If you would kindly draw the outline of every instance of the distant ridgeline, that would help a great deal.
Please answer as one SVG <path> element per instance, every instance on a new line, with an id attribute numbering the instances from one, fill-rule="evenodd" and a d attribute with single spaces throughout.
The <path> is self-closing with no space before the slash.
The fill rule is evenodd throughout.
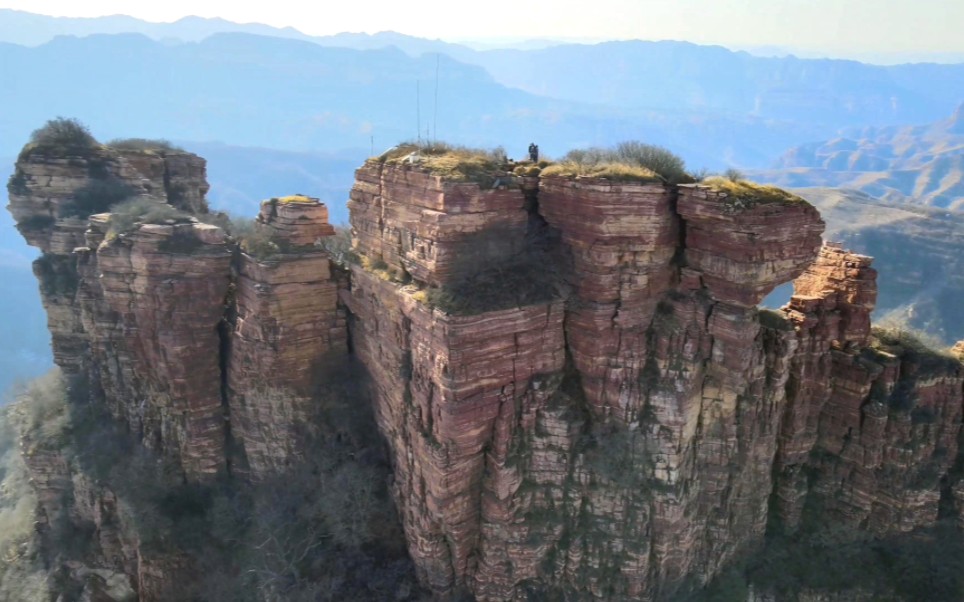
<path id="1" fill-rule="evenodd" d="M 754 173 L 759 177 L 786 186 L 829 186 L 856 189 L 886 201 L 925 205 L 956 210 L 964 210 L 964 103 L 950 117 L 927 125 L 852 128 L 844 131 L 841 136 L 828 141 L 799 146 L 788 151 L 780 158 L 775 169 Z"/>
<path id="2" fill-rule="evenodd" d="M 76 121 L 57 120 L 38 131 L 21 155 L 8 188 L 19 231 L 44 254 L 35 264 L 60 373 L 32 386 L 8 414 L 21 448 L 7 472 L 30 475 L 18 498 L 38 528 L 8 531 L 17 552 L 3 574 L 3 587 L 112 600 L 283 600 L 356 599 L 598 600 L 719 599 L 720 593 L 788 601 L 807 593 L 828 600 L 959 592 L 964 489 L 958 445 L 964 404 L 964 344 L 939 353 L 905 333 L 871 328 L 877 286 L 870 258 L 821 241 L 824 224 L 816 208 L 793 194 L 732 177 L 695 180 L 668 150 L 636 143 L 571 153 L 560 162 L 511 162 L 503 154 L 441 145 L 402 145 L 360 166 L 350 198 L 351 233 L 332 229 L 325 204 L 302 194 L 265 200 L 255 222 L 237 223 L 207 212 L 204 160 L 150 140 L 100 145 Z M 785 309 L 763 311 L 757 305 L 775 286 L 793 279 L 796 292 Z M 905 563 L 906 573 L 929 575 L 925 585 L 866 569 L 880 559 Z M 909 541 L 924 541 L 950 559 L 940 567 Z M 850 551 L 831 568 L 814 561 L 830 548 Z M 867 577 L 831 579 L 845 569 Z"/>

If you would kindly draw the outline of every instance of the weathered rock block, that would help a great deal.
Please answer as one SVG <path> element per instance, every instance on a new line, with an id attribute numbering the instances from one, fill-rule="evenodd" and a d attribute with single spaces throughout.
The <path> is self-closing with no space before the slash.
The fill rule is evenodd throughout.
<path id="1" fill-rule="evenodd" d="M 707 187 L 684 185 L 679 188 L 678 212 L 685 224 L 685 256 L 688 266 L 701 274 L 702 282 L 716 299 L 746 306 L 755 306 L 778 285 L 792 280 L 805 270 L 820 247 L 824 224 L 817 210 L 806 201 L 784 202 L 756 202 L 732 199 Z"/>
<path id="2" fill-rule="evenodd" d="M 477 183 L 448 181 L 440 177 L 405 165 L 387 165 L 371 160 L 356 171 L 356 183 L 352 190 L 349 204 L 356 250 L 374 261 L 383 261 L 387 266 L 408 274 L 419 282 L 439 286 L 458 276 L 466 262 L 472 265 L 508 258 L 522 251 L 528 217 L 523 193 L 506 177 L 506 183 L 485 190 Z"/>

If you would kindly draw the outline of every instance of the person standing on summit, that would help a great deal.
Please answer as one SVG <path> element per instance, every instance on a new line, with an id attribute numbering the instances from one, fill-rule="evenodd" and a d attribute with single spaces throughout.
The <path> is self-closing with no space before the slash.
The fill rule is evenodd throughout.
<path id="1" fill-rule="evenodd" d="M 534 142 L 529 145 L 528 149 L 529 155 L 530 160 L 534 163 L 538 162 L 539 153 L 538 146 Z"/>

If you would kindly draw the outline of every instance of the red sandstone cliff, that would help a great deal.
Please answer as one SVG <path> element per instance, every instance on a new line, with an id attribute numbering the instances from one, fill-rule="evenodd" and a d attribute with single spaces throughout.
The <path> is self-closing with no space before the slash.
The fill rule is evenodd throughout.
<path id="1" fill-rule="evenodd" d="M 406 257 L 410 238 L 445 257 L 454 243 L 417 227 L 424 218 L 424 174 L 407 166 L 367 165 L 360 170 L 350 205 L 357 253 L 406 271 L 415 281 L 407 286 L 355 267 L 347 303 L 355 319 L 353 345 L 375 379 L 379 423 L 395 455 L 395 494 L 421 578 L 441 595 L 467 590 L 483 601 L 566 594 L 606 599 L 648 599 L 665 594 L 690 574 L 708 578 L 733 555 L 759 545 L 768 525 L 771 491 L 777 491 L 777 511 L 791 526 L 804 505 L 835 509 L 858 524 L 870 514 L 872 529 L 906 529 L 934 522 L 940 490 L 937 480 L 954 463 L 962 397 L 959 365 L 919 379 L 912 361 L 870 349 L 869 317 L 876 291 L 869 260 L 820 246 L 821 220 L 810 204 L 787 197 L 734 198 L 715 188 L 549 177 L 517 193 L 509 208 L 537 206 L 538 215 L 558 236 L 570 263 L 556 301 L 462 317 L 425 306 L 421 288 L 451 281 L 454 262 L 443 263 L 439 273 Z M 479 199 L 480 207 L 501 206 L 509 193 L 433 180 L 431 198 Z M 796 296 L 784 314 L 761 314 L 754 306 L 776 286 L 800 276 Z M 871 386 L 877 374 L 890 374 L 873 391 L 886 398 L 901 378 L 902 365 L 907 405 L 879 419 Z M 484 261 L 492 265 L 513 256 L 524 239 L 521 227 L 505 230 Z M 430 219 L 441 228 L 466 217 L 458 203 L 435 203 Z M 928 426 L 913 427 L 913 412 L 935 417 Z M 802 483 L 795 475 L 815 472 L 826 476 Z"/>
<path id="2" fill-rule="evenodd" d="M 349 205 L 358 264 L 346 275 L 334 268 L 321 244 L 332 232 L 324 205 L 302 196 L 265 202 L 257 226 L 278 251 L 267 255 L 239 251 L 220 229 L 186 216 L 111 234 L 109 216 L 67 217 L 61 211 L 95 175 L 119 180 L 142 195 L 203 213 L 203 161 L 188 155 L 156 157 L 100 149 L 86 158 L 27 153 L 18 164 L 10 208 L 27 240 L 45 252 L 38 266 L 57 361 L 68 373 L 90 373 L 112 413 L 143 443 L 177 462 L 187 480 L 205 481 L 230 471 L 233 478 L 268 479 L 305 454 L 301 435 L 324 383 L 322 365 L 333 356 L 355 355 L 368 370 L 378 426 L 391 451 L 394 497 L 421 581 L 442 598 L 468 591 L 480 600 L 552 598 L 651 600 L 669 595 L 687 577 L 706 582 L 729 560 L 760 545 L 768 528 L 793 531 L 816 516 L 884 533 L 934 524 L 942 502 L 961 513 L 964 488 L 954 470 L 964 402 L 964 370 L 959 359 L 926 353 L 869 328 L 877 287 L 869 259 L 820 242 L 823 223 L 814 207 L 790 196 L 741 196 L 717 187 L 559 177 L 513 179 L 501 171 L 479 181 L 453 180 L 416 164 L 369 161 L 359 169 Z M 493 274 L 509 264 L 539 271 L 542 301 L 459 314 L 444 311 L 435 294 L 483 270 Z M 110 529 L 111 521 L 92 518 L 105 550 L 121 549 L 114 568 L 128 575 L 143 599 L 164 599 L 190 563 L 174 554 L 153 560 Z M 42 503 L 56 515 L 59 491 L 83 483 L 55 453 L 33 462 Z M 780 313 L 755 307 L 776 285 L 795 279 L 795 296 Z M 83 516 L 111 515 L 111 492 L 91 490 Z"/>

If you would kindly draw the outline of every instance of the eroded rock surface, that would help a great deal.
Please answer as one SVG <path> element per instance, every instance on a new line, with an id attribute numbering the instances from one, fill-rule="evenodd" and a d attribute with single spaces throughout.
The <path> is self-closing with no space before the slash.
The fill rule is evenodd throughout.
<path id="1" fill-rule="evenodd" d="M 803 200 L 734 199 L 706 186 L 497 174 L 475 181 L 453 181 L 413 164 L 370 161 L 359 169 L 349 205 L 358 264 L 345 271 L 332 265 L 322 243 L 333 233 L 324 204 L 302 195 L 265 202 L 257 221 L 277 253 L 243 253 L 216 227 L 185 217 L 114 232 L 110 215 L 66 216 L 61 209 L 97 176 L 121 180 L 141 196 L 203 212 L 203 161 L 185 156 L 130 155 L 101 149 L 86 158 L 25 154 L 11 183 L 11 210 L 27 240 L 45 252 L 38 265 L 57 363 L 69 373 L 91 373 L 113 415 L 141 442 L 177 461 L 188 481 L 205 481 L 225 472 L 251 479 L 274 476 L 305 453 L 299 433 L 326 383 L 325 360 L 353 353 L 367 369 L 379 427 L 392 455 L 394 498 L 421 581 L 443 599 L 468 593 L 480 600 L 573 599 L 668 599 L 685 580 L 707 581 L 730 559 L 761 544 L 768 528 L 791 532 L 815 520 L 834 521 L 882 533 L 933 525 L 941 512 L 963 515 L 964 493 L 958 462 L 964 392 L 961 346 L 945 355 L 928 352 L 895 335 L 870 329 L 877 282 L 871 259 L 819 241 L 824 222 Z M 31 466 L 48 516 L 63 512 L 62 491 L 83 492 L 75 513 L 98 525 L 99 546 L 124 560 L 106 567 L 125 573 L 143 600 L 176 598 L 193 570 L 186 556 L 153 557 L 111 524 L 111 494 L 88 485 L 54 454 L 39 449 Z M 505 265 L 539 271 L 543 301 L 446 314 L 435 295 L 485 269 L 487 287 Z M 795 296 L 777 313 L 755 307 L 774 286 L 795 279 Z"/>
<path id="2" fill-rule="evenodd" d="M 906 529 L 934 522 L 941 487 L 930 476 L 948 474 L 961 421 L 962 385 L 953 363 L 939 376 L 918 379 L 912 360 L 872 349 L 869 317 L 877 291 L 870 260 L 819 242 L 824 223 L 809 203 L 737 201 L 709 188 L 552 177 L 523 184 L 530 221 L 544 219 L 568 260 L 556 301 L 462 317 L 429 308 L 419 288 L 444 284 L 453 274 L 444 264 L 414 264 L 404 258 L 412 217 L 398 219 L 388 199 L 405 198 L 407 207 L 421 206 L 405 167 L 368 165 L 360 170 L 350 205 L 358 253 L 404 270 L 415 282 L 355 267 L 346 301 L 354 318 L 353 347 L 374 375 L 379 423 L 396 457 L 395 495 L 422 580 L 443 597 L 466 589 L 483 601 L 564 595 L 606 599 L 666 598 L 687 577 L 709 578 L 734 554 L 760 545 L 770 520 L 771 495 L 788 526 L 817 501 L 856 523 L 869 517 L 874 530 Z M 775 286 L 798 277 L 797 296 L 783 312 L 761 312 L 754 306 Z M 916 400 L 890 418 L 877 418 L 875 397 L 900 388 Z M 434 203 L 433 224 L 461 218 L 459 211 Z M 914 418 L 931 406 L 936 426 L 913 428 Z M 433 231 L 422 230 L 418 244 L 433 250 Z M 826 474 L 815 482 L 795 481 L 797 474 Z M 440 194 L 426 187 L 428 200 Z"/>
<path id="3" fill-rule="evenodd" d="M 277 473 L 288 463 L 304 454 L 296 432 L 308 422 L 311 401 L 318 389 L 326 386 L 321 377 L 322 365 L 331 355 L 342 356 L 347 352 L 346 312 L 338 303 L 338 283 L 327 253 L 318 243 L 335 232 L 327 221 L 327 208 L 315 198 L 294 202 L 265 201 L 258 220 L 285 247 L 298 247 L 297 251 L 261 258 L 242 252 L 238 260 L 234 294 L 236 311 L 227 370 L 228 395 L 233 434 L 243 447 L 250 473 L 257 477 Z"/>

